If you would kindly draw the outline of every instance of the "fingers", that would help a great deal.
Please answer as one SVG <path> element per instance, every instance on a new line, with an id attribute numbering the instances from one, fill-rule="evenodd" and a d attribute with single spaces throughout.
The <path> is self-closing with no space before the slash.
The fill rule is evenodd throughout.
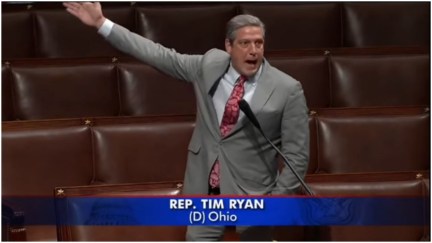
<path id="1" fill-rule="evenodd" d="M 82 7 L 90 7 L 94 4 L 89 2 L 85 2 L 81 4 L 84 6 Z"/>
<path id="2" fill-rule="evenodd" d="M 70 2 L 65 2 L 64 1 L 63 6 L 65 6 L 67 11 L 73 15 L 77 17 L 78 17 L 78 16 L 80 9 L 81 5 L 80 3 Z"/>
<path id="3" fill-rule="evenodd" d="M 76 12 L 80 11 L 82 9 L 86 9 L 93 8 L 93 5 L 97 6 L 101 4 L 100 3 L 96 3 L 94 4 L 90 2 L 64 2 L 63 5 L 64 6 L 68 9 L 72 10 Z"/>
<path id="4" fill-rule="evenodd" d="M 76 2 L 64 2 L 63 5 L 64 6 L 67 8 L 76 10 L 80 8 L 81 6 L 81 4 Z"/>
<path id="5" fill-rule="evenodd" d="M 67 8 L 66 11 L 67 11 L 73 15 L 77 17 L 79 17 L 78 11 L 70 8 Z"/>

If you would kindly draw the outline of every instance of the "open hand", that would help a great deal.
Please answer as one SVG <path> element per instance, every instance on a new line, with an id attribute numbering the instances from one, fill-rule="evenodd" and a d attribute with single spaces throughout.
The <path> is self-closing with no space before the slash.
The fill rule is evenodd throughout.
<path id="1" fill-rule="evenodd" d="M 84 23 L 84 24 L 98 28 L 102 25 L 105 20 L 105 18 L 103 15 L 100 3 L 98 2 L 90 3 L 92 2 L 64 2 L 63 4 L 66 8 L 67 11 L 76 17 Z"/>

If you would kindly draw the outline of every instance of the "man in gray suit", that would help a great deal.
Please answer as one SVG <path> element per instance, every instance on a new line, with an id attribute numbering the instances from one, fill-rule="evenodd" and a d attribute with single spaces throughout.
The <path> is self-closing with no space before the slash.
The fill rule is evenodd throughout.
<path id="1" fill-rule="evenodd" d="M 203 55 L 191 55 L 179 54 L 175 50 L 166 48 L 132 32 L 112 22 L 104 17 L 99 3 L 70 3 L 63 3 L 68 11 L 86 24 L 97 28 L 99 33 L 105 37 L 112 45 L 169 75 L 193 83 L 197 101 L 197 112 L 196 125 L 188 148 L 189 152 L 184 181 L 184 194 L 272 195 L 293 194 L 300 185 L 293 173 L 287 167 L 279 171 L 276 153 L 259 132 L 239 109 L 237 102 L 242 99 L 247 101 L 266 135 L 271 141 L 280 146 L 281 150 L 301 176 L 305 175 L 309 157 L 309 137 L 307 107 L 301 84 L 293 78 L 271 66 L 263 57 L 265 28 L 259 19 L 250 15 L 238 15 L 228 22 L 225 43 L 225 51 L 214 49 L 210 50 Z M 197 227 L 188 227 L 187 240 L 221 240 L 225 227 Z M 236 227 L 242 240 L 271 240 L 268 227 Z"/>

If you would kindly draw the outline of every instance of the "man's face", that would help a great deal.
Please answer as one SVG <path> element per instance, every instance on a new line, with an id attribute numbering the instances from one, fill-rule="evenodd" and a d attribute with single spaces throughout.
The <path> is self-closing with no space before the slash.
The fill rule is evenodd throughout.
<path id="1" fill-rule="evenodd" d="M 232 44 L 227 38 L 225 41 L 225 45 L 226 51 L 230 54 L 234 68 L 241 74 L 249 77 L 255 75 L 263 61 L 264 45 L 264 39 L 263 32 L 262 28 L 255 26 L 246 26 L 241 28 L 236 31 L 236 36 Z"/>

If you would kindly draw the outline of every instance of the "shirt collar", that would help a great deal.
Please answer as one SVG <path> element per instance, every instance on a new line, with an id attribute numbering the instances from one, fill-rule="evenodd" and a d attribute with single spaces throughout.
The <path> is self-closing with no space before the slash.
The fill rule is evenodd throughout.
<path id="1" fill-rule="evenodd" d="M 233 85 L 235 84 L 240 75 L 234 68 L 232 64 L 232 62 L 230 62 L 230 64 L 227 74 L 229 77 L 228 82 Z M 247 82 L 253 85 L 256 85 L 256 83 L 261 75 L 263 67 L 263 62 L 254 76 L 250 77 Z M 264 63 L 264 60 L 263 61 Z"/>

